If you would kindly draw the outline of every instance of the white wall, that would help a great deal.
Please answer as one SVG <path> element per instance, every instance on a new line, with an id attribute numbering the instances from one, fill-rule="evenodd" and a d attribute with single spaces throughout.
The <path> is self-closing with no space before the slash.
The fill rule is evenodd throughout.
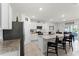
<path id="1" fill-rule="evenodd" d="M 45 31 L 48 32 L 50 31 L 49 28 L 49 26 L 54 26 L 54 30 L 52 30 L 52 32 L 55 32 L 55 24 L 53 23 L 48 23 L 50 22 L 46 23 L 45 22 L 44 28 L 45 26 Z"/>
<path id="2" fill-rule="evenodd" d="M 61 32 L 64 32 L 65 28 L 65 23 L 61 22 L 63 23 L 55 23 L 55 31 L 59 31 L 58 30 Z"/>
<path id="3" fill-rule="evenodd" d="M 64 32 L 65 28 L 65 24 L 64 23 L 60 23 L 59 28 L 60 32 Z"/>
<path id="4" fill-rule="evenodd" d="M 13 11 L 12 15 L 13 13 L 12 17 L 12 21 L 16 21 L 16 17 L 18 16 L 18 19 L 21 20 L 21 13 L 16 10 L 15 11 L 12 7 Z"/>
<path id="5" fill-rule="evenodd" d="M 37 29 L 37 26 L 42 26 L 42 30 L 43 32 L 47 32 L 47 34 L 50 30 L 49 31 L 49 26 L 55 26 L 55 24 L 53 23 L 49 23 L 39 22 L 41 23 L 35 22 L 31 22 L 31 29 Z M 53 32 L 55 32 L 55 27 L 54 30 Z"/>

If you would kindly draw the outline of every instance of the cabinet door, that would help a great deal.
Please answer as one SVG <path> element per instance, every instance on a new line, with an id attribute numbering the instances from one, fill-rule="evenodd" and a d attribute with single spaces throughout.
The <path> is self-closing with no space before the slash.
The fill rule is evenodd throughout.
<path id="1" fill-rule="evenodd" d="M 1 27 L 1 2 L 0 4 L 0 29 Z"/>
<path id="2" fill-rule="evenodd" d="M 9 28 L 7 29 L 12 29 L 12 9 L 10 5 L 9 6 L 9 15 L 8 26 Z"/>
<path id="3" fill-rule="evenodd" d="M 42 53 L 43 51 L 43 40 L 42 36 L 38 36 L 38 45 L 41 51 Z"/>
<path id="4" fill-rule="evenodd" d="M 9 10 L 8 6 L 9 7 L 7 3 L 2 3 L 1 6 L 1 14 L 2 26 L 3 29 L 8 29 L 8 24 L 9 26 L 8 19 L 9 21 L 8 16 L 9 18 L 8 11 L 9 13 L 8 8 Z"/>

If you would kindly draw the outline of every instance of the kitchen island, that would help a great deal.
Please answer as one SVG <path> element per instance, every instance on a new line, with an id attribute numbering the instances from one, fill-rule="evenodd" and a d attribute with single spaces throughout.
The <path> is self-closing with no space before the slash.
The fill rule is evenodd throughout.
<path id="1" fill-rule="evenodd" d="M 47 42 L 55 42 L 55 39 L 57 35 L 61 41 L 62 40 L 64 36 L 63 34 L 54 34 L 52 35 L 38 35 L 38 45 L 42 53 L 45 53 L 47 50 Z"/>

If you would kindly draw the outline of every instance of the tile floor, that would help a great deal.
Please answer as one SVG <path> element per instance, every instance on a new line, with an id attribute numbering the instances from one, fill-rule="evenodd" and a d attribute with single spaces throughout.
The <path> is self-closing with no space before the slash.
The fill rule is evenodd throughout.
<path id="1" fill-rule="evenodd" d="M 9 40 L 2 42 L 4 43 L 0 42 L 0 56 L 19 56 L 20 52 L 19 54 L 20 50 L 20 40 L 18 39 L 14 39 L 16 40 Z"/>
<path id="2" fill-rule="evenodd" d="M 12 40 L 4 41 L 2 44 L 0 41 L 0 56 L 20 56 L 20 40 L 18 39 L 16 40 Z M 25 50 L 24 49 L 25 55 L 26 56 L 46 56 L 46 53 L 44 54 L 41 52 L 36 42 L 34 42 L 34 41 L 30 43 L 24 46 L 26 47 L 24 48 Z M 60 49 L 58 50 L 59 56 L 79 56 L 79 41 L 77 40 L 76 39 L 73 43 L 73 48 L 74 46 L 73 52 L 71 48 L 70 49 L 68 45 L 67 49 L 67 54 L 65 54 L 64 50 Z M 57 56 L 55 54 L 51 53 L 49 53 L 49 56 Z"/>
<path id="3" fill-rule="evenodd" d="M 46 52 L 45 54 L 42 53 L 36 43 L 34 41 L 25 46 L 25 55 L 28 56 L 46 56 Z M 72 50 L 68 45 L 67 48 L 67 55 L 64 50 L 60 49 L 58 49 L 59 56 L 79 56 L 79 41 L 77 40 L 76 39 L 73 43 L 73 52 Z M 57 56 L 55 54 L 51 53 L 49 53 L 49 56 Z"/>

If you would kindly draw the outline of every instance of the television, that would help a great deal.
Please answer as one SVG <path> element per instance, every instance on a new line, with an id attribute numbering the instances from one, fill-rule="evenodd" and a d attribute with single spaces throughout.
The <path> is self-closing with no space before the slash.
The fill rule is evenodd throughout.
<path id="1" fill-rule="evenodd" d="M 37 26 L 37 29 L 42 29 L 42 26 Z"/>

